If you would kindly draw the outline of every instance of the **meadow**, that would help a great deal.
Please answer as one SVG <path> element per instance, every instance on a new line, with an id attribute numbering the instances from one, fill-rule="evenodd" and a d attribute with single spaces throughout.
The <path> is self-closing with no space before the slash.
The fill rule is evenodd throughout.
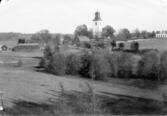
<path id="1" fill-rule="evenodd" d="M 141 49 L 157 49 L 161 51 L 167 50 L 167 39 L 162 39 L 153 38 L 149 39 L 141 39 L 135 40 L 135 41 L 139 42 L 140 48 Z M 125 42 L 125 49 L 128 48 L 130 48 L 130 44 L 133 40 L 129 40 L 131 41 Z"/>

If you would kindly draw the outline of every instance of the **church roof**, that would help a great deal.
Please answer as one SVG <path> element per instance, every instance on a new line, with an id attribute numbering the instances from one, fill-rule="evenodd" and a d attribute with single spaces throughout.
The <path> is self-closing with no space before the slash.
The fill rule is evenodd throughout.
<path id="1" fill-rule="evenodd" d="M 78 37 L 80 42 L 90 42 L 90 39 L 88 37 L 84 36 L 80 36 Z"/>

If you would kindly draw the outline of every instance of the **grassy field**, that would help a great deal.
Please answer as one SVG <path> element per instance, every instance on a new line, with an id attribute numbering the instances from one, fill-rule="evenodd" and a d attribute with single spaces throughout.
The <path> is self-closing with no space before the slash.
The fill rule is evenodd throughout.
<path id="1" fill-rule="evenodd" d="M 92 87 L 95 93 L 99 95 L 111 97 L 109 105 L 114 113 L 119 114 L 121 110 L 126 109 L 122 113 L 127 113 L 131 111 L 130 109 L 134 108 L 132 114 L 136 112 L 139 113 L 147 112 L 142 108 L 148 106 L 144 102 L 149 103 L 148 109 L 150 108 L 149 112 L 150 114 L 152 109 L 149 107 L 158 104 L 152 104 L 152 102 L 160 104 L 165 100 L 164 95 L 167 95 L 166 89 L 167 85 L 162 85 L 155 89 L 143 89 L 133 86 L 131 86 L 130 82 L 124 82 L 124 80 L 114 79 L 108 82 L 92 81 L 78 77 L 66 76 L 65 77 L 57 76 L 41 72 L 36 71 L 34 67 L 38 65 L 39 61 L 38 57 L 42 57 L 42 52 L 2 52 L 0 55 L 0 91 L 4 92 L 3 96 L 4 104 L 5 108 L 9 109 L 9 113 L 15 112 L 19 114 L 21 112 L 29 112 L 29 110 L 34 111 L 38 107 L 42 113 L 41 108 L 46 107 L 47 100 L 51 100 L 54 97 L 53 94 L 54 91 L 60 91 L 60 84 L 61 82 L 66 90 L 71 91 L 73 90 L 82 92 L 88 88 L 85 83 L 89 83 Z M 162 50 L 167 50 L 166 43 L 167 45 L 167 40 L 161 40 L 163 39 L 158 40 L 152 39 L 154 40 L 138 40 L 140 44 L 140 48 L 142 49 L 146 48 L 150 48 Z M 20 61 L 23 63 L 19 66 L 12 64 L 12 62 Z M 160 110 L 158 105 L 158 107 L 153 107 L 153 110 L 158 111 L 155 113 L 160 113 L 161 109 Z M 74 49 L 75 52 L 78 52 L 78 49 Z M 30 106 L 33 105 L 32 108 L 26 108 Z M 24 104 L 21 102 L 24 102 L 25 107 L 21 106 Z M 72 48 L 69 52 L 73 52 Z M 49 106 L 43 109 L 46 110 Z M 127 46 L 130 44 L 128 43 L 125 45 Z M 153 100 L 150 104 L 150 100 Z M 140 105 L 134 105 L 138 103 Z M 65 51 L 68 52 L 67 48 Z M 14 109 L 19 108 L 20 110 Z"/>
<path id="2" fill-rule="evenodd" d="M 162 49 L 162 51 L 167 50 L 167 39 L 140 39 L 135 41 L 138 41 L 140 45 L 140 49 L 157 49 L 161 51 Z M 126 42 L 125 47 L 126 48 L 130 48 L 130 44 L 132 41 L 133 40 Z"/>

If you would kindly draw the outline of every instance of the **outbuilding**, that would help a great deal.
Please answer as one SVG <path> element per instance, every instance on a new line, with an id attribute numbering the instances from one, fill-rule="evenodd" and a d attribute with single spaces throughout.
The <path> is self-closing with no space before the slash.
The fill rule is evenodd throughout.
<path id="1" fill-rule="evenodd" d="M 9 48 L 5 45 L 0 45 L 0 51 L 7 51 L 8 49 Z"/>
<path id="2" fill-rule="evenodd" d="M 24 44 L 19 44 L 12 49 L 12 51 L 26 52 L 30 52 L 38 50 L 40 50 L 40 45 L 37 43 L 28 43 Z"/>

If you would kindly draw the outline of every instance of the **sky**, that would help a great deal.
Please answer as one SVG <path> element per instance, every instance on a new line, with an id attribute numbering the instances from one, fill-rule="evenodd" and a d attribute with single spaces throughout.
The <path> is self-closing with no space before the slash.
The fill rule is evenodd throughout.
<path id="1" fill-rule="evenodd" d="M 150 31 L 155 30 L 167 30 L 167 0 L 11 0 L 7 1 L 3 0 L 0 6 L 0 32 L 16 32 L 29 33 L 33 33 L 37 32 L 42 29 L 47 29 L 53 33 L 73 33 L 77 25 L 86 24 L 90 29 L 93 25 L 92 19 L 93 21 L 95 11 L 100 11 L 103 22 L 102 21 L 103 26 L 107 25 L 111 25 L 116 31 L 122 28 L 127 28 L 131 31 L 137 28 L 141 30 L 146 30 Z"/>

